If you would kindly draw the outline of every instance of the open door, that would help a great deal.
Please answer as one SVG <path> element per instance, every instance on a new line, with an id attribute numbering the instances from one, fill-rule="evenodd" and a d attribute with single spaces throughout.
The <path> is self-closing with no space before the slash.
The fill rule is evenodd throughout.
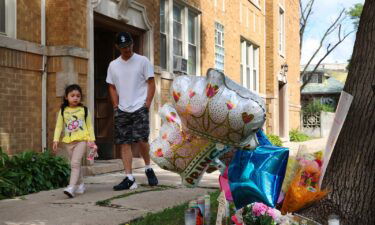
<path id="1" fill-rule="evenodd" d="M 110 62 L 120 56 L 120 52 L 115 47 L 115 36 L 117 32 L 124 31 L 131 33 L 134 41 L 134 52 L 142 55 L 143 37 L 144 31 L 127 25 L 121 22 L 100 14 L 94 13 L 94 60 L 95 96 L 95 127 L 96 141 L 99 148 L 99 159 L 109 159 L 120 158 L 120 153 L 115 149 L 114 140 L 114 130 L 113 109 L 108 92 L 108 87 L 106 80 L 108 66 Z M 135 157 L 140 156 L 136 149 L 133 153 Z"/>

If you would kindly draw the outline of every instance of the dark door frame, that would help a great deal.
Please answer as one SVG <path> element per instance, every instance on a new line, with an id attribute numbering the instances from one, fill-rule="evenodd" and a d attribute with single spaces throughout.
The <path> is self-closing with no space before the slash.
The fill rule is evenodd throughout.
<path id="1" fill-rule="evenodd" d="M 106 75 L 104 68 L 97 68 L 104 65 L 97 65 L 102 62 L 97 62 L 98 58 L 96 54 L 100 54 L 102 53 L 110 57 L 110 59 L 99 59 L 104 61 L 104 64 L 108 63 L 119 56 L 119 51 L 114 47 L 115 33 L 122 31 L 130 32 L 134 40 L 134 44 L 133 51 L 141 55 L 143 51 L 144 42 L 146 31 L 126 24 L 123 22 L 106 16 L 99 13 L 94 12 L 94 82 L 95 91 L 94 97 L 95 119 L 95 132 L 97 136 L 98 146 L 103 145 L 103 151 L 108 151 L 108 149 L 112 148 L 112 152 L 103 152 L 101 159 L 122 158 L 119 149 L 115 148 L 113 141 L 113 110 L 107 93 L 101 93 L 99 98 L 97 91 L 106 92 L 108 89 L 102 87 L 106 83 L 103 80 Z M 105 49 L 95 49 L 98 44 L 96 39 L 99 35 L 109 35 L 103 38 L 107 45 L 110 52 L 104 53 L 101 51 L 108 51 Z M 140 156 L 136 148 L 132 148 L 133 154 L 136 158 Z M 107 135 L 103 135 L 103 128 L 107 129 Z M 99 72 L 104 74 L 97 75 L 98 71 Z M 112 141 L 107 140 L 112 138 Z M 107 42 L 111 42 L 113 40 L 112 44 Z M 100 50 L 101 53 L 96 52 Z M 99 148 L 99 155 L 101 153 Z M 98 85 L 102 86 L 98 87 Z"/>

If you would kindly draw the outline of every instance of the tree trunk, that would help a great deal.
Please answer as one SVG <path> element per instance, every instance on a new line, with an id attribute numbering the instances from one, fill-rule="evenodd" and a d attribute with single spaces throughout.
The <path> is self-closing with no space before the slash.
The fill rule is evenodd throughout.
<path id="1" fill-rule="evenodd" d="M 366 0 L 361 18 L 353 53 L 352 60 L 344 90 L 354 96 L 353 101 L 331 157 L 323 183 L 323 188 L 328 188 L 331 192 L 327 198 L 302 211 L 302 214 L 326 224 L 328 215 L 333 214 L 339 215 L 341 224 L 351 224 L 366 225 L 375 224 L 375 188 L 374 184 L 375 180 L 375 0 Z"/>

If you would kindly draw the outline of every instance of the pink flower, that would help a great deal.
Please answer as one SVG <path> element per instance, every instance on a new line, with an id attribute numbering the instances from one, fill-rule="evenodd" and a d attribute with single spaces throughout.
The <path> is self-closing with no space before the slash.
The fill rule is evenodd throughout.
<path id="1" fill-rule="evenodd" d="M 268 208 L 267 213 L 267 214 L 273 218 L 273 220 L 277 220 L 281 215 L 280 211 L 276 209 L 272 208 Z"/>
<path id="2" fill-rule="evenodd" d="M 259 216 L 263 215 L 267 212 L 268 208 L 269 207 L 262 203 L 257 203 L 259 202 L 255 203 L 254 204 L 252 207 L 252 212 L 255 216 Z"/>

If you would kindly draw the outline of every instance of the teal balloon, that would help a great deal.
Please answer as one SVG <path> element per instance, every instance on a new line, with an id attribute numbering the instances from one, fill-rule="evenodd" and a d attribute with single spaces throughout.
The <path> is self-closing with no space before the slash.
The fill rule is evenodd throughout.
<path id="1" fill-rule="evenodd" d="M 229 183 L 234 203 L 237 209 L 239 209 L 249 204 L 256 202 L 262 202 L 271 207 L 275 207 L 281 190 L 283 180 L 284 180 L 289 153 L 288 148 L 264 145 L 266 146 L 259 146 L 253 151 L 240 150 L 236 151 L 235 155 L 229 166 L 228 173 Z"/>

